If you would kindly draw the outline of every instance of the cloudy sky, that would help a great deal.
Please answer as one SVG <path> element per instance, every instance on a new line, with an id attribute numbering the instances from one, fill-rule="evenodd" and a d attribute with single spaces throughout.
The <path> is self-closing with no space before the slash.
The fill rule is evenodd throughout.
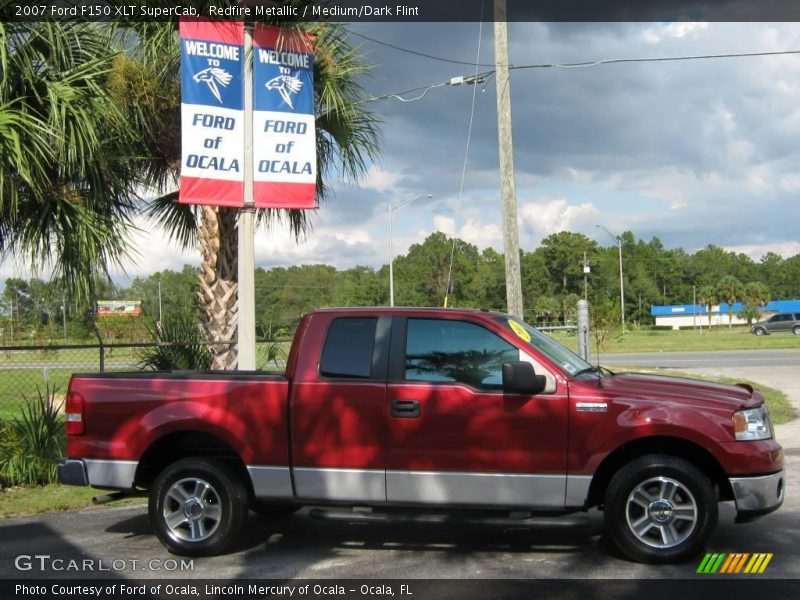
<path id="1" fill-rule="evenodd" d="M 521 69 L 512 72 L 511 89 L 517 196 L 521 247 L 532 251 L 544 236 L 563 230 L 585 233 L 605 246 L 613 243 L 597 224 L 617 233 L 628 230 L 645 239 L 658 235 L 667 247 L 682 247 L 691 251 L 712 243 L 759 258 L 769 250 L 788 256 L 799 253 L 800 191 L 800 55 L 687 61 L 614 64 L 582 68 Z M 364 264 L 378 267 L 388 261 L 388 205 L 423 194 L 433 194 L 432 200 L 419 200 L 394 215 L 394 248 L 398 254 L 438 229 L 482 247 L 501 248 L 495 80 L 475 93 L 474 119 L 463 192 L 459 194 L 474 86 L 435 87 L 417 101 L 383 100 L 372 104 L 383 120 L 384 156 L 359 185 L 338 184 L 336 196 L 315 213 L 311 235 L 299 245 L 280 227 L 257 234 L 257 264 L 264 267 L 323 262 L 341 268 Z M 573 24 L 513 23 L 509 25 L 510 56 L 513 65 L 573 62 L 606 59 L 800 50 L 800 24 L 732 23 L 643 23 Z M 480 46 L 480 63 L 494 63 L 492 24 L 466 23 L 410 24 L 348 24 L 351 30 L 391 44 L 450 59 L 474 63 Z M 375 68 L 364 87 L 377 96 L 473 74 L 475 67 L 422 58 L 353 36 Z M 128 276 L 199 262 L 196 250 L 182 251 L 168 244 L 162 232 L 148 229 L 132 238 L 141 256 L 127 265 Z M 0 266 L 0 277 L 27 272 L 8 260 Z"/>

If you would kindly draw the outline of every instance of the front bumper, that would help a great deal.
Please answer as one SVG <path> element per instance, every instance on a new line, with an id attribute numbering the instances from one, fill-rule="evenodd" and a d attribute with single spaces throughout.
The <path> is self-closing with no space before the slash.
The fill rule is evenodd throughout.
<path id="1" fill-rule="evenodd" d="M 785 484 L 785 470 L 781 471 L 768 475 L 744 477 L 733 477 L 729 479 L 734 494 L 737 513 L 736 522 L 745 522 L 769 513 L 779 508 L 783 504 Z"/>
<path id="2" fill-rule="evenodd" d="M 81 460 L 61 459 L 57 465 L 57 473 L 59 482 L 66 485 L 87 486 L 89 483 L 85 463 Z"/>

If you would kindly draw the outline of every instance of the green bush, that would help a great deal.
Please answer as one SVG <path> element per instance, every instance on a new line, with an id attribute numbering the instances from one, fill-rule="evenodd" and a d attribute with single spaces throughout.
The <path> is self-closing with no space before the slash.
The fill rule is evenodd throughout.
<path id="1" fill-rule="evenodd" d="M 144 349 L 141 353 L 140 368 L 162 371 L 177 370 L 210 370 L 212 359 L 211 352 L 205 343 L 205 335 L 196 320 L 190 314 L 177 314 L 169 317 L 164 320 L 160 331 L 152 330 L 151 334 L 157 343 L 154 347 Z"/>
<path id="2" fill-rule="evenodd" d="M 56 389 L 46 385 L 44 393 L 37 387 L 37 398 L 30 400 L 23 396 L 23 400 L 20 405 L 20 414 L 4 424 L 0 424 L 0 486 L 32 485 L 42 485 L 57 481 L 56 461 L 63 457 L 66 439 L 63 418 L 60 413 L 62 402 L 55 401 Z"/>
<path id="3" fill-rule="evenodd" d="M 265 362 L 257 368 L 261 370 L 266 370 L 271 364 L 279 368 L 279 361 L 287 358 L 286 352 L 281 345 L 281 343 L 273 340 L 267 340 L 265 348 Z"/>

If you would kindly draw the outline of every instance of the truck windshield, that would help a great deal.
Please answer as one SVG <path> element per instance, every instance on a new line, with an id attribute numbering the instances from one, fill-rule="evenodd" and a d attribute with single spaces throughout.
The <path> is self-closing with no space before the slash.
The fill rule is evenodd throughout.
<path id="1" fill-rule="evenodd" d="M 533 327 L 520 320 L 507 317 L 499 317 L 498 321 L 511 331 L 524 342 L 530 345 L 562 368 L 571 375 L 594 372 L 595 368 L 575 353 Z"/>

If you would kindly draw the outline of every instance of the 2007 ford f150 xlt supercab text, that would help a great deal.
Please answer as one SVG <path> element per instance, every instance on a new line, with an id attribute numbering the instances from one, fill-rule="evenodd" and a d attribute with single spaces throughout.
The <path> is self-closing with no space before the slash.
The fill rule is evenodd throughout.
<path id="1" fill-rule="evenodd" d="M 478 310 L 369 308 L 322 310 L 306 315 L 299 324 L 283 375 L 260 372 L 164 372 L 73 375 L 66 400 L 67 458 L 58 465 L 61 482 L 100 488 L 149 492 L 149 514 L 159 539 L 174 553 L 202 555 L 223 552 L 235 539 L 250 508 L 278 515 L 305 505 L 371 508 L 374 514 L 408 519 L 432 509 L 510 519 L 521 512 L 561 514 L 601 507 L 609 537 L 624 554 L 639 562 L 680 562 L 701 550 L 717 524 L 719 501 L 735 501 L 738 522 L 769 513 L 782 505 L 784 490 L 783 451 L 774 437 L 763 395 L 746 385 L 734 386 L 644 374 L 615 374 L 596 368 L 534 328 L 506 314 Z"/>

